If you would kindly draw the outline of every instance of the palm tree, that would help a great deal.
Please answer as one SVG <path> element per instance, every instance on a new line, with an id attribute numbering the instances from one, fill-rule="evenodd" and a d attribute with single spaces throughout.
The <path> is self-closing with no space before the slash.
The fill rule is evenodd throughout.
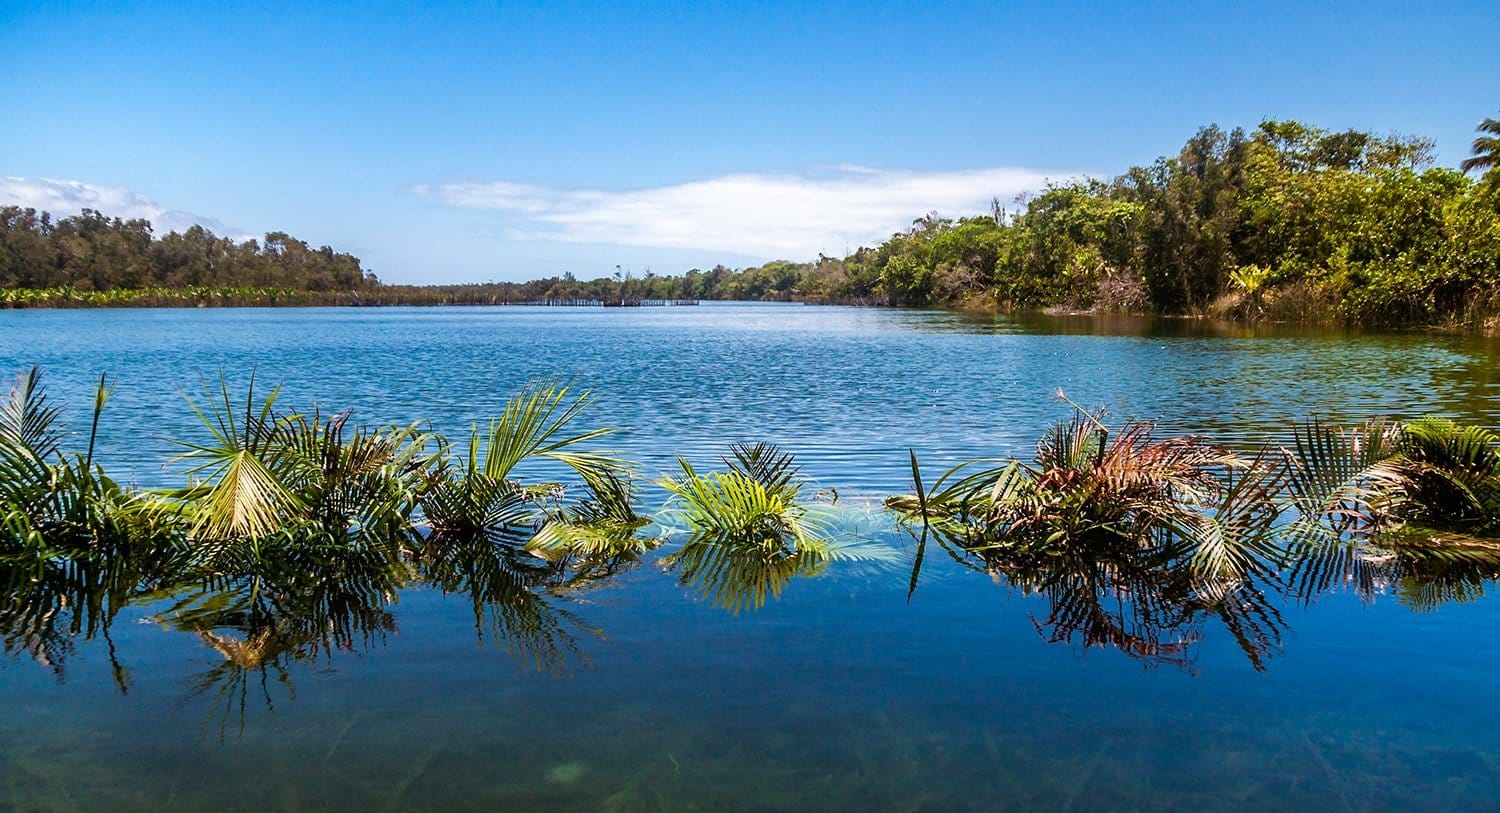
<path id="1" fill-rule="evenodd" d="M 1500 167 L 1500 120 L 1487 117 L 1475 128 L 1482 134 L 1472 142 L 1473 156 L 1460 163 L 1460 170 L 1466 173 L 1477 170 L 1488 172 Z"/>

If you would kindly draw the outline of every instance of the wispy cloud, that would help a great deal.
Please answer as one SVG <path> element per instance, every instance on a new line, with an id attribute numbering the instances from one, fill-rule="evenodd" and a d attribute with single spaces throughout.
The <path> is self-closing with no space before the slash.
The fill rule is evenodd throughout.
<path id="1" fill-rule="evenodd" d="M 449 183 L 417 186 L 413 191 L 455 207 L 502 212 L 508 216 L 508 237 L 732 252 L 751 257 L 811 258 L 820 252 L 832 254 L 881 240 L 932 210 L 948 217 L 987 212 L 994 197 L 1008 203 L 1018 193 L 1037 190 L 1048 181 L 1069 175 L 1018 168 L 994 168 L 944 172 L 922 172 L 842 166 L 820 175 L 734 174 L 680 184 L 624 191 L 558 188 L 502 181 Z"/>
<path id="2" fill-rule="evenodd" d="M 241 241 L 254 237 L 217 220 L 181 210 L 169 209 L 126 188 L 94 185 L 77 181 L 40 178 L 0 177 L 0 206 L 13 205 L 47 211 L 56 216 L 74 215 L 87 207 L 113 217 L 125 219 L 143 218 L 149 220 L 158 234 L 174 231 L 183 231 L 194 225 L 201 225 L 218 235 Z"/>

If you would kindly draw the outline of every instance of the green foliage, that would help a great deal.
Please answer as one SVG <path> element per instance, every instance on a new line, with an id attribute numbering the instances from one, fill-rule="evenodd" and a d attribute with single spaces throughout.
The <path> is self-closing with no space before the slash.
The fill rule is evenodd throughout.
<path id="1" fill-rule="evenodd" d="M 588 391 L 569 401 L 569 387 L 554 382 L 529 385 L 508 402 L 502 414 L 482 435 L 477 428 L 471 434 L 466 458 L 456 464 L 444 451 L 428 478 L 420 499 L 427 521 L 437 530 L 473 532 L 498 529 L 531 520 L 535 504 L 561 488 L 553 484 L 525 485 L 515 478 L 516 468 L 527 462 L 550 461 L 568 466 L 583 480 L 586 490 L 596 499 L 615 506 L 622 496 L 617 488 L 626 465 L 613 455 L 579 448 L 612 432 L 608 428 L 598 428 L 570 434 L 569 428 L 594 401 Z"/>
<path id="2" fill-rule="evenodd" d="M 169 298 L 175 293 L 191 291 L 193 297 L 234 295 L 248 290 L 329 292 L 358 290 L 378 284 L 361 266 L 358 258 L 324 247 L 317 249 L 280 231 L 267 234 L 264 241 L 235 241 L 217 236 L 198 225 L 154 239 L 149 221 L 112 219 L 92 209 L 54 222 L 49 213 L 9 206 L 0 208 L 0 289 L 27 289 L 0 300 L 0 304 L 17 305 L 105 305 L 121 304 L 120 298 L 100 295 L 126 291 L 124 298 Z"/>
<path id="3" fill-rule="evenodd" d="M 819 575 L 834 560 L 863 558 L 868 552 L 834 542 L 830 513 L 809 507 L 800 500 L 802 486 L 793 457 L 770 444 L 733 445 L 724 461 L 727 471 L 699 474 L 686 460 L 678 460 L 683 474 L 660 481 L 675 500 L 672 514 L 685 523 L 690 534 L 683 546 L 664 560 L 666 565 L 677 570 L 683 584 L 695 585 L 700 595 L 732 613 L 761 607 L 767 599 L 777 597 L 794 578 Z"/>
<path id="4" fill-rule="evenodd" d="M 803 264 L 780 261 L 736 271 L 720 267 L 679 276 L 587 283 L 547 279 L 507 289 L 506 297 L 561 296 L 622 284 L 640 296 L 712 299 L 793 299 L 924 307 L 933 305 L 1208 314 L 1250 319 L 1291 317 L 1379 325 L 1486 325 L 1500 312 L 1500 174 L 1491 168 L 1477 184 L 1456 170 L 1432 167 L 1433 144 L 1426 139 L 1355 131 L 1332 132 L 1294 121 L 1264 121 L 1251 132 L 1204 127 L 1175 153 L 1108 179 L 1050 185 L 1013 214 L 996 205 L 992 215 L 951 220 L 928 214 L 877 245 Z M 1464 171 L 1485 169 L 1493 146 L 1483 135 Z"/>
<path id="5" fill-rule="evenodd" d="M 1467 173 L 1478 170 L 1489 176 L 1500 168 L 1500 120 L 1486 116 L 1476 128 L 1481 134 L 1471 143 L 1472 156 L 1460 163 L 1460 171 Z"/>
<path id="6" fill-rule="evenodd" d="M 644 536 L 625 462 L 585 447 L 609 430 L 575 428 L 592 398 L 546 382 L 525 387 L 484 433 L 475 431 L 466 461 L 453 461 L 447 439 L 412 427 L 353 426 L 349 414 L 287 413 L 278 408 L 279 391 L 258 392 L 253 379 L 240 396 L 221 378 L 188 402 L 203 422 L 204 438 L 182 442 L 188 485 L 159 493 L 125 490 L 106 477 L 92 455 L 109 388 L 101 378 L 86 452 L 63 453 L 59 408 L 48 401 L 37 369 L 20 377 L 0 411 L 0 647 L 45 663 L 61 674 L 77 636 L 109 635 L 113 617 L 126 605 L 152 605 L 154 622 L 197 637 L 223 658 L 191 680 L 191 694 L 209 696 L 221 730 L 253 691 L 269 696 L 268 680 L 290 687 L 290 667 L 377 644 L 396 629 L 389 607 L 402 589 L 423 585 L 466 595 L 474 603 L 477 635 L 509 651 L 521 667 L 560 672 L 585 659 L 579 641 L 600 634 L 562 605 L 570 596 L 634 568 L 662 540 Z M 538 461 L 577 477 L 578 483 L 521 481 Z M 130 682 L 129 670 L 116 662 L 116 678 L 123 690 Z"/>
<path id="7" fill-rule="evenodd" d="M 1281 480 L 1279 471 L 1263 456 L 1247 459 L 1192 437 L 1154 440 L 1150 424 L 1128 422 L 1114 438 L 1098 416 L 1079 411 L 1070 422 L 1053 427 L 1039 444 L 1033 462 L 1012 461 L 970 473 L 968 464 L 946 471 L 928 492 L 888 500 L 890 507 L 938 525 L 939 530 L 962 539 L 965 548 L 1003 550 L 1011 557 L 1032 558 L 1081 551 L 1126 556 L 1145 551 L 1172 551 L 1199 579 L 1229 581 L 1269 571 L 1279 560 L 1269 532 L 1278 515 L 1275 499 Z M 914 479 L 920 484 L 920 473 L 913 458 Z"/>
<path id="8" fill-rule="evenodd" d="M 891 497 L 886 505 L 920 527 L 911 580 L 914 593 L 929 544 L 936 544 L 956 560 L 1020 590 L 1045 596 L 1049 609 L 1037 628 L 1051 640 L 1113 647 L 1146 661 L 1191 667 L 1192 646 L 1204 621 L 1215 619 L 1229 630 L 1257 668 L 1280 644 L 1285 624 L 1267 595 L 1278 591 L 1307 600 L 1332 589 L 1352 589 L 1367 599 L 1388 587 L 1407 605 L 1420 610 L 1478 597 L 1500 571 L 1500 434 L 1431 417 L 1408 423 L 1377 421 L 1346 429 L 1311 420 L 1295 428 L 1291 447 L 1244 458 L 1193 438 L 1152 439 L 1149 425 L 1129 423 L 1115 435 L 1094 415 L 1082 412 L 1045 435 L 1034 460 L 957 466 L 926 487 L 914 453 L 911 457 L 915 494 Z"/>
<path id="9" fill-rule="evenodd" d="M 1376 421 L 1346 430 L 1310 421 L 1297 429 L 1295 451 L 1288 453 L 1292 502 L 1300 518 L 1295 535 L 1299 540 L 1317 543 L 1367 537 L 1408 524 L 1449 534 L 1489 536 L 1500 535 L 1500 436 L 1483 427 L 1458 425 L 1446 419 L 1426 418 L 1405 424 Z"/>

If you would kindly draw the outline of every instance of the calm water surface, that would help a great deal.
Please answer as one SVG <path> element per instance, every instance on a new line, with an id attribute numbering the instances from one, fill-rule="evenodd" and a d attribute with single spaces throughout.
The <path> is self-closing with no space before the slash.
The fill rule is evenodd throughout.
<path id="1" fill-rule="evenodd" d="M 1002 317 L 772 305 L 627 310 L 466 309 L 0 312 L 0 370 L 38 365 L 80 429 L 94 378 L 104 371 L 119 383 L 103 431 L 103 457 L 116 476 L 149 487 L 181 482 L 168 439 L 201 436 L 183 397 L 207 377 L 282 383 L 285 406 L 317 405 L 372 423 L 424 421 L 455 435 L 488 418 L 527 380 L 560 375 L 600 393 L 592 419 L 624 430 L 612 442 L 651 478 L 670 472 L 677 455 L 710 466 L 728 442 L 771 440 L 796 453 L 808 476 L 839 493 L 857 532 L 893 552 L 880 560 L 832 564 L 822 575 L 794 580 L 779 598 L 737 614 L 719 608 L 651 559 L 592 591 L 539 596 L 542 625 L 494 624 L 465 595 L 408 589 L 379 610 L 381 621 L 345 643 L 248 666 L 157 620 L 160 606 L 128 607 L 105 635 L 81 632 L 41 662 L 16 647 L 0 663 L 0 809 L 199 809 L 894 810 L 1286 808 L 1316 810 L 1495 809 L 1500 781 L 1500 706 L 1491 697 L 1500 661 L 1500 601 L 1482 598 L 1416 612 L 1393 585 L 1364 595 L 1338 590 L 1279 606 L 1281 635 L 1258 669 L 1223 623 L 1196 623 L 1182 656 L 1169 659 L 1051 639 L 1048 601 L 934 554 L 908 604 L 912 541 L 867 505 L 909 487 L 908 446 L 934 468 L 973 456 L 1028 455 L 1041 431 L 1068 413 L 1055 390 L 1123 417 L 1159 418 L 1164 432 L 1203 432 L 1244 447 L 1287 440 L 1288 422 L 1313 414 L 1344 420 L 1437 413 L 1494 427 L 1500 422 L 1500 348 L 1486 339 L 1221 328 L 1194 323 Z"/>

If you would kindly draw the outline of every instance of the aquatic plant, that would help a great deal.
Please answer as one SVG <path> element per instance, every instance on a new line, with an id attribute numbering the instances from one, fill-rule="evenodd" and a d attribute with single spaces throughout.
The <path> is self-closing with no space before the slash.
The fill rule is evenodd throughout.
<path id="1" fill-rule="evenodd" d="M 1481 536 L 1500 534 L 1500 436 L 1484 427 L 1459 425 L 1447 419 L 1425 418 L 1407 423 L 1376 420 L 1349 428 L 1330 426 L 1313 418 L 1296 428 L 1294 448 L 1286 451 L 1290 500 L 1299 517 L 1292 536 L 1304 542 L 1319 536 L 1332 539 L 1368 535 L 1409 524 L 1438 531 Z"/>
<path id="2" fill-rule="evenodd" d="M 1170 664 L 1190 669 L 1203 624 L 1214 618 L 1230 631 L 1255 668 L 1264 669 L 1266 657 L 1279 649 L 1285 625 L 1267 596 L 1282 558 L 1271 533 L 1279 512 L 1276 496 L 1284 475 L 1268 452 L 1247 459 L 1195 437 L 1154 439 L 1152 424 L 1130 422 L 1113 434 L 1099 416 L 1076 408 L 1074 417 L 1045 434 L 1031 463 L 1013 460 L 976 468 L 970 463 L 948 469 L 927 489 L 914 451 L 910 456 L 915 494 L 889 498 L 887 505 L 909 520 L 917 542 L 907 597 L 915 593 L 929 544 L 935 544 L 957 562 L 1047 601 L 1047 613 L 1032 618 L 1046 640 L 1112 647 L 1149 664 Z"/>
<path id="3" fill-rule="evenodd" d="M 208 443 L 178 442 L 188 450 L 177 459 L 191 461 L 189 486 L 158 493 L 162 505 L 185 520 L 188 555 L 201 573 L 218 579 L 254 571 L 261 563 L 300 564 L 301 556 L 356 555 L 379 549 L 387 562 L 399 558 L 399 540 L 412 534 L 411 520 L 433 453 L 434 438 L 413 426 L 381 428 L 349 427 L 347 412 L 325 418 L 315 409 L 310 415 L 276 413 L 276 388 L 257 402 L 253 375 L 242 408 L 235 404 L 222 377 L 215 392 L 206 385 L 206 407 L 188 400 L 210 433 Z"/>
<path id="4" fill-rule="evenodd" d="M 1500 574 L 1500 529 L 1500 437 L 1484 427 L 1459 425 L 1447 419 L 1426 418 L 1407 423 L 1377 420 L 1346 428 L 1311 419 L 1296 428 L 1294 448 L 1286 450 L 1290 503 L 1297 516 L 1285 531 L 1289 567 L 1286 584 L 1293 593 L 1307 602 L 1329 589 L 1350 588 L 1368 601 L 1381 589 L 1390 589 L 1414 608 L 1428 608 L 1448 600 L 1464 600 L 1482 592 L 1484 582 Z"/>
<path id="5" fill-rule="evenodd" d="M 546 510 L 545 521 L 526 543 L 527 550 L 552 562 L 569 561 L 579 565 L 603 562 L 622 557 L 636 556 L 660 545 L 661 538 L 640 536 L 640 531 L 650 525 L 650 521 L 636 513 L 634 488 L 630 480 L 612 471 L 589 476 L 586 495 L 571 505 L 555 505 Z"/>
<path id="6" fill-rule="evenodd" d="M 867 558 L 872 552 L 834 540 L 830 512 L 809 506 L 801 498 L 803 483 L 792 455 L 769 443 L 730 445 L 730 454 L 721 460 L 728 470 L 701 475 L 687 460 L 678 459 L 682 475 L 663 479 L 660 484 L 673 496 L 667 515 L 684 523 L 690 535 L 680 548 L 663 559 L 663 565 L 678 572 L 682 584 L 695 586 L 701 596 L 734 613 L 762 606 L 768 598 L 777 597 L 794 578 L 818 575 L 833 561 Z"/>
<path id="7" fill-rule="evenodd" d="M 1276 498 L 1283 478 L 1279 467 L 1265 454 L 1247 458 L 1192 436 L 1155 440 L 1153 424 L 1129 421 L 1114 438 L 1099 416 L 1077 408 L 1074 417 L 1045 434 L 1031 463 L 1013 460 L 975 470 L 965 463 L 944 472 L 929 491 L 922 488 L 920 467 L 913 452 L 911 459 L 916 494 L 889 498 L 886 505 L 929 526 L 935 522 L 970 547 L 998 548 L 1029 556 L 1073 551 L 1126 552 L 1165 546 L 1186 546 L 1186 560 L 1197 576 L 1207 579 L 1232 579 L 1272 570 L 1280 559 L 1271 532 L 1279 512 Z"/>
<path id="8" fill-rule="evenodd" d="M 224 376 L 187 401 L 207 430 L 204 438 L 179 441 L 189 481 L 184 487 L 144 492 L 125 489 L 106 477 L 92 457 L 109 388 L 101 378 L 87 453 L 63 455 L 57 408 L 49 402 L 33 369 L 0 407 L 0 639 L 7 652 L 28 655 L 59 670 L 77 636 L 108 635 L 110 619 L 125 605 L 162 605 L 154 617 L 165 626 L 196 634 L 225 658 L 198 681 L 198 691 L 229 691 L 242 701 L 253 673 L 285 681 L 284 665 L 363 647 L 395 628 L 386 607 L 400 590 L 423 584 L 467 594 L 474 600 L 478 635 L 499 642 L 527 667 L 560 671 L 579 654 L 578 635 L 598 632 L 555 603 L 634 567 L 659 540 L 638 534 L 648 522 L 637 515 L 626 462 L 585 446 L 610 430 L 572 428 L 592 397 L 569 398 L 567 387 L 546 383 L 526 387 L 483 434 L 474 433 L 467 461 L 454 462 L 446 438 L 413 426 L 357 427 L 348 413 L 284 412 L 278 408 L 279 389 L 257 391 L 254 375 L 242 395 L 233 395 Z M 537 463 L 558 464 L 581 482 L 522 482 L 520 474 L 547 474 Z M 117 664 L 122 688 L 129 674 Z"/>
<path id="9" fill-rule="evenodd" d="M 62 408 L 50 403 L 42 386 L 40 369 L 34 368 L 17 378 L 8 398 L 0 407 L 0 548 L 78 546 L 96 547 L 125 545 L 132 532 L 150 532 L 154 521 L 148 505 L 107 476 L 93 459 L 101 418 L 112 388 L 102 376 L 95 390 L 92 421 L 85 453 L 64 454 L 61 449 L 63 432 L 58 423 Z"/>
<path id="10" fill-rule="evenodd" d="M 524 484 L 516 477 L 517 469 L 529 463 L 552 462 L 571 468 L 583 481 L 586 489 L 596 499 L 609 500 L 608 489 L 629 467 L 613 454 L 582 448 L 588 443 L 611 434 L 613 430 L 601 427 L 577 432 L 570 428 L 595 399 L 588 390 L 569 401 L 570 387 L 555 381 L 529 385 L 508 401 L 502 413 L 482 435 L 477 426 L 471 433 L 466 456 L 456 463 L 444 450 L 429 476 L 419 499 L 427 522 L 438 531 L 486 531 L 530 520 L 536 504 L 562 491 L 557 483 Z"/>

